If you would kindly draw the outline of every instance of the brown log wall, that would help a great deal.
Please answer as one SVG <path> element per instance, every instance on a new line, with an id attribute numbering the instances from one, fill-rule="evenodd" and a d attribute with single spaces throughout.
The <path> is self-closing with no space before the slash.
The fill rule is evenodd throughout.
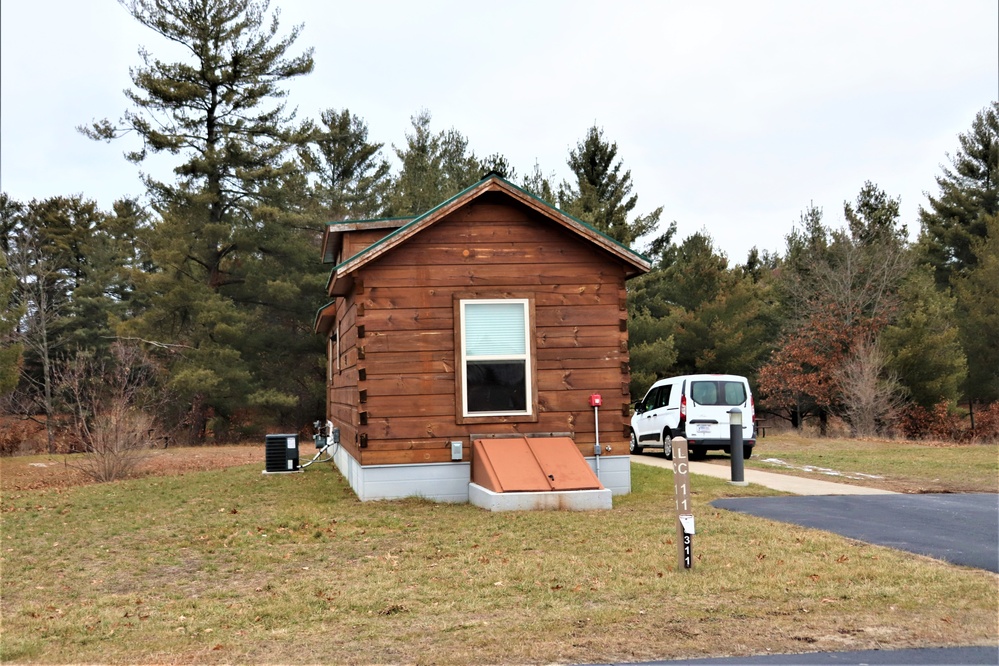
<path id="1" fill-rule="evenodd" d="M 333 367 L 332 380 L 327 386 L 327 416 L 340 430 L 341 446 L 356 459 L 360 459 L 358 422 L 357 393 L 358 376 L 357 365 L 356 307 L 352 298 L 339 298 L 336 302 L 336 318 L 337 324 L 334 329 L 340 337 L 339 352 L 339 365 Z"/>
<path id="2" fill-rule="evenodd" d="M 470 450 L 468 435 L 553 432 L 571 433 L 584 456 L 594 453 L 594 413 L 589 404 L 590 393 L 601 393 L 605 405 L 600 410 L 600 442 L 613 455 L 627 455 L 628 364 L 624 267 L 597 247 L 525 207 L 485 195 L 357 270 L 353 294 L 338 299 L 337 312 L 341 338 L 341 371 L 335 374 L 329 393 L 330 416 L 341 428 L 343 446 L 364 465 L 450 461 L 450 439 L 464 440 L 467 461 Z M 454 294 L 531 296 L 535 303 L 537 422 L 513 423 L 506 419 L 463 425 L 456 424 Z"/>

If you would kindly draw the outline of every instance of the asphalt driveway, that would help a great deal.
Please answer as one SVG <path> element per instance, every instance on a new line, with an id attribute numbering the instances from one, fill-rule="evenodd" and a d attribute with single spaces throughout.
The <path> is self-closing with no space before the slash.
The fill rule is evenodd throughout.
<path id="1" fill-rule="evenodd" d="M 836 533 L 857 540 L 907 551 L 962 565 L 999 573 L 999 494 L 895 494 L 864 496 L 798 496 L 719 499 L 711 503 L 715 507 Z"/>
<path id="2" fill-rule="evenodd" d="M 675 666 L 755 665 L 813 665 L 864 666 L 887 665 L 896 666 L 991 666 L 999 664 L 999 647 L 956 647 L 891 650 L 874 650 L 822 653 L 767 655 L 744 657 L 715 658 L 646 662 L 627 666 Z"/>

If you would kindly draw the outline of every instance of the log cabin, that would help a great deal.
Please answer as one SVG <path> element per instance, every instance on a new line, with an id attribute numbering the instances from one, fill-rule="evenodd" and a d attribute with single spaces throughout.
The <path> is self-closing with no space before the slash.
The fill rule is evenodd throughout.
<path id="1" fill-rule="evenodd" d="M 567 444 L 593 472 L 608 495 L 631 492 L 628 430 L 630 410 L 626 280 L 650 270 L 650 261 L 590 226 L 566 214 L 491 172 L 484 179 L 418 217 L 335 222 L 325 226 L 322 242 L 323 262 L 333 265 L 326 289 L 332 300 L 317 312 L 315 329 L 327 339 L 327 418 L 341 433 L 334 461 L 361 501 L 419 496 L 441 502 L 468 502 L 476 481 L 489 475 L 474 459 L 491 451 L 512 451 L 500 442 Z M 601 405 L 590 405 L 596 394 Z"/>

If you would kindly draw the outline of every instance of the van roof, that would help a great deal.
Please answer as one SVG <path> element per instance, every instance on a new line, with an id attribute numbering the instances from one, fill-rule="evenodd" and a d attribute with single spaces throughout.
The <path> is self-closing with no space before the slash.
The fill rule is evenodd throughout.
<path id="1" fill-rule="evenodd" d="M 718 373 L 714 374 L 703 373 L 701 374 L 697 374 L 674 376 L 661 379 L 656 381 L 656 384 L 667 381 L 678 380 L 693 380 L 716 379 L 724 379 L 738 381 L 744 381 L 748 383 L 746 377 L 742 376 Z"/>

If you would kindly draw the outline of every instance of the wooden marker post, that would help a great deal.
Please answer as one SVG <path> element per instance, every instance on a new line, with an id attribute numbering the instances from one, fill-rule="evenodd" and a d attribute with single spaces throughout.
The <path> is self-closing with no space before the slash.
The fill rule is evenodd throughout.
<path id="1" fill-rule="evenodd" d="M 682 570 L 688 570 L 693 568 L 692 543 L 692 538 L 695 532 L 690 496 L 688 447 L 686 438 L 677 437 L 672 439 L 672 445 L 674 480 L 675 485 L 677 542 L 679 567 Z"/>

